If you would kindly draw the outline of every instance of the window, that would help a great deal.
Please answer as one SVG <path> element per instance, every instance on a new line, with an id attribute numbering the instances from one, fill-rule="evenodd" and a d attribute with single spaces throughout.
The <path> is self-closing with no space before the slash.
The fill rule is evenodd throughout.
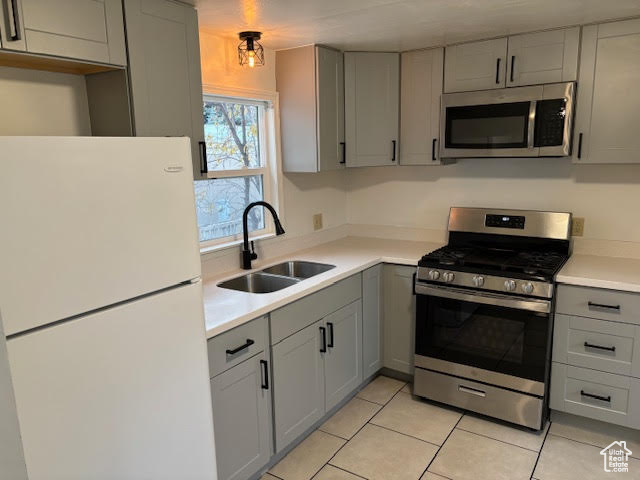
<path id="1" fill-rule="evenodd" d="M 242 216 L 245 208 L 249 203 L 261 200 L 272 202 L 270 193 L 273 189 L 271 167 L 268 159 L 274 157 L 270 152 L 268 137 L 273 134 L 268 113 L 271 108 L 270 102 L 257 100 L 205 95 L 203 104 L 205 125 L 205 136 L 208 170 L 208 179 L 195 181 L 196 210 L 201 247 L 210 247 L 239 240 L 242 234 Z M 248 215 L 248 227 L 253 237 L 268 234 L 273 231 L 271 219 L 266 217 L 263 207 L 254 207 Z"/>

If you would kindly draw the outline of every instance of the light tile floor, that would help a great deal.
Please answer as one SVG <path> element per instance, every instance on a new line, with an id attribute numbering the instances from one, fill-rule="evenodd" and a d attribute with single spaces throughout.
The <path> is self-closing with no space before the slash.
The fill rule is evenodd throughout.
<path id="1" fill-rule="evenodd" d="M 460 410 L 429 402 L 411 395 L 411 385 L 380 375 L 262 477 L 262 480 L 430 480 L 598 480 L 640 480 L 640 431 L 625 429 L 576 417 L 558 415 L 540 432 L 534 432 Z M 600 450 L 615 440 L 626 440 L 634 458 L 629 459 L 629 472 L 625 474 L 605 473 Z"/>

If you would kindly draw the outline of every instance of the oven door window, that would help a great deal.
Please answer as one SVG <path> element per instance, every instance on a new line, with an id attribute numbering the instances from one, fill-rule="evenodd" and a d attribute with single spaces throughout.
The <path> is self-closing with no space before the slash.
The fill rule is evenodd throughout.
<path id="1" fill-rule="evenodd" d="M 530 102 L 452 107 L 446 108 L 445 148 L 482 149 L 521 148 L 528 148 L 528 138 Z"/>
<path id="2" fill-rule="evenodd" d="M 544 381 L 548 345 L 550 337 L 550 318 L 548 314 L 429 296 L 418 295 L 416 330 L 416 354 L 537 381 Z"/>

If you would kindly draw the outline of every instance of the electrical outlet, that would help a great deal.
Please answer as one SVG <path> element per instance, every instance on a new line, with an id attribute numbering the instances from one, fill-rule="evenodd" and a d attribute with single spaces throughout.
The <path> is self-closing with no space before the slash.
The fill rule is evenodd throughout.
<path id="1" fill-rule="evenodd" d="M 319 230 L 323 228 L 323 217 L 322 213 L 317 214 L 313 215 L 313 222 L 314 230 Z"/>
<path id="2" fill-rule="evenodd" d="M 581 217 L 573 217 L 572 220 L 572 228 L 571 232 L 572 236 L 579 237 L 583 236 L 584 234 L 584 228 L 585 218 Z"/>

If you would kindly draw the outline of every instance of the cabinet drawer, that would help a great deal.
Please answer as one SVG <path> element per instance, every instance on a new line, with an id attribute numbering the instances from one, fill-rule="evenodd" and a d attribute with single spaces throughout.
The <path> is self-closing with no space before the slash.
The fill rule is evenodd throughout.
<path id="1" fill-rule="evenodd" d="M 550 408 L 628 427 L 636 428 L 640 427 L 640 380 L 630 377 L 623 376 L 552 362 Z"/>
<path id="2" fill-rule="evenodd" d="M 266 317 L 261 317 L 208 340 L 207 345 L 210 377 L 213 377 L 223 372 L 258 353 L 265 349 L 267 334 L 267 321 Z M 236 354 L 226 352 L 237 350 Z M 247 348 L 239 348 L 245 346 Z"/>
<path id="3" fill-rule="evenodd" d="M 294 333 L 349 304 L 361 298 L 361 274 L 356 274 L 337 283 L 277 310 L 270 314 L 271 322 L 271 345 L 275 344 Z"/>
<path id="4" fill-rule="evenodd" d="M 640 377 L 640 331 L 638 326 L 595 319 L 557 314 L 555 318 L 553 353 L 553 361 L 599 370 L 607 372 Z"/>
<path id="5" fill-rule="evenodd" d="M 558 288 L 556 312 L 564 314 L 581 316 L 635 324 L 640 324 L 640 295 L 632 293 L 586 287 L 560 285 Z"/>

